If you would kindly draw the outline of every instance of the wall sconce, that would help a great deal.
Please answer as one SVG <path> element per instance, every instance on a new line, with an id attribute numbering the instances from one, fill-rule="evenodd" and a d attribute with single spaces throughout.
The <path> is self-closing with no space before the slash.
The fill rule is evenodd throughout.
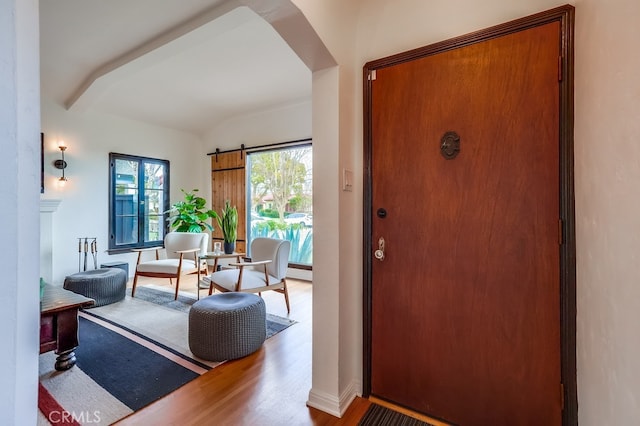
<path id="1" fill-rule="evenodd" d="M 57 160 L 54 161 L 53 165 L 58 169 L 62 170 L 62 175 L 59 179 L 58 181 L 60 185 L 64 185 L 67 181 L 67 179 L 65 176 L 65 171 L 64 171 L 67 166 L 67 162 L 65 161 L 64 156 L 65 151 L 67 148 L 63 141 L 59 141 L 58 144 L 58 148 L 60 149 L 61 153 L 61 159 Z"/>

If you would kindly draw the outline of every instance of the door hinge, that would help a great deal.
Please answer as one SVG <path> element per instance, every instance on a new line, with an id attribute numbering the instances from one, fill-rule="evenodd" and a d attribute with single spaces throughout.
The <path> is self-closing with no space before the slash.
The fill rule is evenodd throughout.
<path id="1" fill-rule="evenodd" d="M 564 410 L 565 404 L 565 399 L 564 384 L 562 383 L 560 383 L 560 390 L 561 406 L 561 410 Z"/>
<path id="2" fill-rule="evenodd" d="M 560 219 L 558 221 L 558 239 L 559 245 L 562 245 L 564 243 L 563 234 L 564 227 L 563 225 L 563 221 L 564 220 Z"/>
<path id="3" fill-rule="evenodd" d="M 369 75 L 368 77 L 369 81 L 373 81 L 376 80 L 376 70 L 374 69 L 369 71 Z"/>
<path id="4" fill-rule="evenodd" d="M 558 81 L 561 82 L 563 81 L 563 58 L 564 57 L 560 56 L 558 58 Z"/>

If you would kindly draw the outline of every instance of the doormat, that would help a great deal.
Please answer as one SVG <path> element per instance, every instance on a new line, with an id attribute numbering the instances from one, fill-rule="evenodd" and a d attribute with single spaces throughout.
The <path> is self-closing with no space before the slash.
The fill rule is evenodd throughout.
<path id="1" fill-rule="evenodd" d="M 392 410 L 377 404 L 372 403 L 358 424 L 358 426 L 433 426 L 432 424 L 424 422 L 401 413 Z"/>

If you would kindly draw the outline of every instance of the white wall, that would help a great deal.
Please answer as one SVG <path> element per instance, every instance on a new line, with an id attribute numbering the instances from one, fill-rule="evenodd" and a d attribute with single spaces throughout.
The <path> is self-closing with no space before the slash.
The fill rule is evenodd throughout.
<path id="1" fill-rule="evenodd" d="M 337 416 L 341 415 L 339 382 L 340 348 L 339 342 L 340 320 L 339 301 L 340 240 L 336 228 L 340 213 L 338 195 L 336 191 L 338 184 L 338 156 L 334 154 L 339 150 L 339 137 L 338 133 L 339 109 L 337 98 L 321 97 L 321 93 L 335 93 L 338 89 L 338 70 L 334 68 L 315 72 L 313 77 L 314 113 L 313 199 L 314 209 L 314 269 L 312 358 L 313 362 L 312 375 L 312 386 L 307 404 Z"/>
<path id="2" fill-rule="evenodd" d="M 198 188 L 205 198 L 210 198 L 200 171 L 203 156 L 200 138 L 190 134 L 131 121 L 107 115 L 88 112 L 80 113 L 68 111 L 49 100 L 42 99 L 42 130 L 45 135 L 45 192 L 40 198 L 62 200 L 57 210 L 53 215 L 53 283 L 61 284 L 67 275 L 78 272 L 78 237 L 97 237 L 98 251 L 98 264 L 113 261 L 126 261 L 130 263 L 129 274 L 134 275 L 135 255 L 131 253 L 126 254 L 108 255 L 105 251 L 108 247 L 108 230 L 109 152 L 153 157 L 170 161 L 170 196 L 172 202 L 182 199 L 181 187 L 188 190 Z M 53 160 L 60 158 L 60 152 L 57 146 L 58 139 L 63 139 L 68 147 L 65 156 L 68 166 L 65 172 L 68 182 L 62 189 L 56 184 L 61 172 L 52 165 Z M 90 256 L 88 270 L 93 268 Z"/>
<path id="3" fill-rule="evenodd" d="M 313 102 L 314 174 L 314 235 L 322 236 L 314 240 L 314 311 L 312 387 L 307 404 L 336 415 L 341 415 L 355 395 L 361 391 L 362 327 L 362 250 L 361 246 L 362 236 L 362 143 L 355 138 L 357 128 L 363 125 L 355 120 L 356 106 L 362 103 L 355 97 L 359 66 L 355 61 L 355 27 L 360 1 L 345 2 L 338 0 L 318 2 L 300 0 L 294 2 L 303 12 L 339 66 L 314 72 Z M 343 169 L 354 171 L 353 189 L 350 193 L 341 191 Z"/>
<path id="4" fill-rule="evenodd" d="M 575 141 L 575 171 L 577 224 L 578 380 L 579 414 L 580 424 L 584 426 L 638 424 L 640 415 L 640 339 L 638 328 L 640 321 L 640 154 L 640 57 L 638 53 L 640 3 L 636 0 L 577 0 L 576 5 Z"/>
<path id="5" fill-rule="evenodd" d="M 203 138 L 203 144 L 207 153 L 213 152 L 218 147 L 221 151 L 229 149 L 239 149 L 242 143 L 247 147 L 272 143 L 277 143 L 310 138 L 312 131 L 311 120 L 312 114 L 310 100 L 278 108 L 234 117 L 221 123 L 209 131 Z M 308 79 L 311 85 L 311 72 Z"/>
<path id="6" fill-rule="evenodd" d="M 37 196 L 39 185 L 39 108 L 38 3 L 30 0 L 12 1 L 0 1 L 0 145 L 3 155 L 2 175 L 0 181 L 0 198 L 3 204 L 0 214 L 1 229 L 0 268 L 2 272 L 2 295 L 0 299 L 0 340 L 3 346 L 0 356 L 0 363 L 3 367 L 0 391 L 0 425 L 36 424 L 39 333 L 39 290 L 37 249 L 39 237 L 39 209 Z"/>

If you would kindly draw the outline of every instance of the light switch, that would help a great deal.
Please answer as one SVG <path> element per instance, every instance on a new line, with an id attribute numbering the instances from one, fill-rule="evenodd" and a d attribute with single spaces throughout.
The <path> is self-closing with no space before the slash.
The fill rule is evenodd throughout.
<path id="1" fill-rule="evenodd" d="M 343 169 L 343 191 L 347 191 L 351 192 L 353 188 L 353 173 L 351 170 Z"/>

